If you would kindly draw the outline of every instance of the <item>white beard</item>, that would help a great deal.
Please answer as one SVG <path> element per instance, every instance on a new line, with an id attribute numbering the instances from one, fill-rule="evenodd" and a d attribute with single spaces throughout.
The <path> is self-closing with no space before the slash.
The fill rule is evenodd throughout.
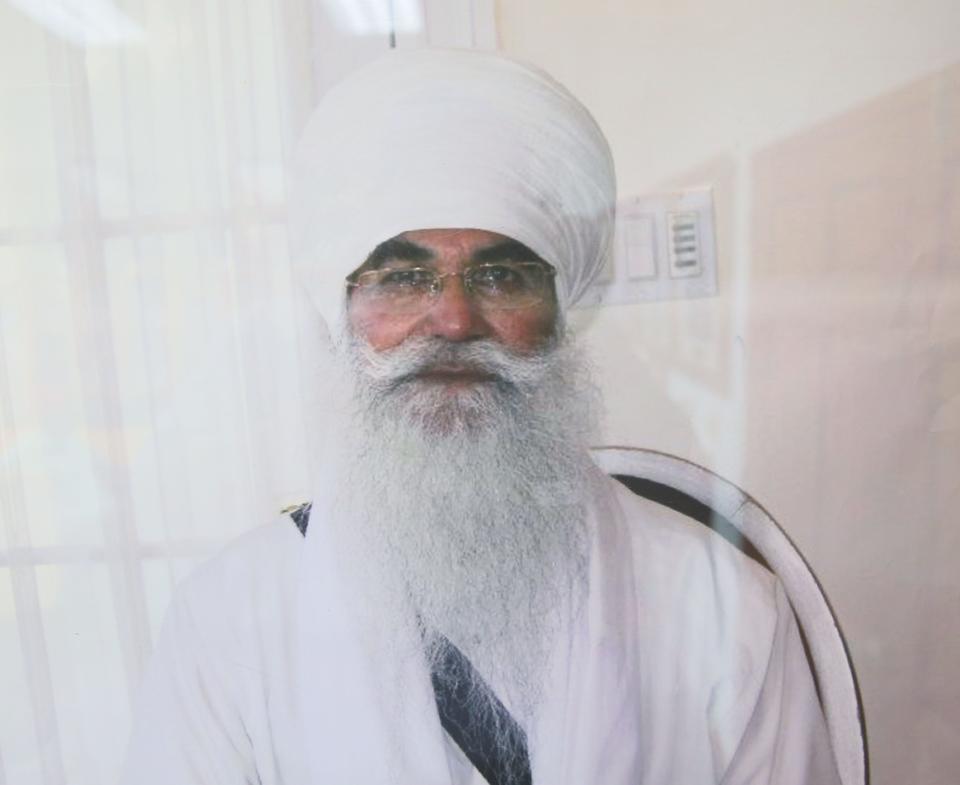
<path id="1" fill-rule="evenodd" d="M 460 648 L 519 720 L 529 720 L 537 710 L 552 645 L 564 619 L 575 612 L 586 581 L 587 545 L 584 500 L 590 464 L 586 446 L 595 429 L 595 395 L 580 357 L 569 343 L 559 342 L 534 355 L 514 355 L 493 341 L 454 343 L 441 339 L 409 339 L 393 351 L 375 352 L 356 339 L 347 338 L 342 355 L 348 361 L 356 408 L 347 432 L 348 539 L 363 565 L 394 588 L 377 602 L 376 621 L 388 627 L 414 612 L 419 616 L 432 666 L 442 653 L 431 631 L 438 631 Z M 419 371 L 436 364 L 469 366 L 490 373 L 495 379 L 454 390 L 415 377 Z M 486 690 L 472 689 L 476 712 L 490 707 Z"/>

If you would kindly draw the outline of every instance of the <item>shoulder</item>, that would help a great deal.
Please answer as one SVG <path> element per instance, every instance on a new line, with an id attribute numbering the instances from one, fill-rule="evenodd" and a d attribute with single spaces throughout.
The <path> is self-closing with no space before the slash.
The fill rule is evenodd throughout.
<path id="1" fill-rule="evenodd" d="M 225 592 L 236 592 L 245 593 L 263 588 L 263 584 L 275 585 L 279 576 L 288 573 L 290 567 L 300 559 L 303 537 L 288 515 L 279 515 L 275 520 L 268 524 L 253 529 L 227 544 L 221 551 L 204 563 L 182 583 L 182 592 L 200 596 Z"/>
<path id="2" fill-rule="evenodd" d="M 615 481 L 610 491 L 622 516 L 621 537 L 626 538 L 634 589 L 634 622 L 651 720 L 672 715 L 687 730 L 711 739 L 711 755 L 721 770 L 727 766 L 739 744 L 762 693 L 777 646 L 794 620 L 781 585 L 773 574 L 702 523 L 654 501 L 635 495 Z"/>
<path id="3" fill-rule="evenodd" d="M 633 617 L 638 665 L 644 697 L 642 712 L 650 732 L 650 750 L 672 749 L 678 737 L 685 739 L 684 754 L 689 761 L 700 754 L 706 771 L 727 772 L 736 761 L 739 771 L 752 771 L 743 781 L 766 769 L 779 773 L 764 776 L 764 782 L 807 781 L 801 768 L 786 775 L 778 767 L 805 760 L 808 754 L 800 745 L 810 742 L 819 762 L 830 760 L 817 698 L 796 620 L 782 585 L 775 575 L 704 524 L 652 500 L 637 496 L 613 480 L 606 489 L 619 527 L 617 560 L 628 563 L 633 587 Z M 770 745 L 794 745 L 797 751 L 773 756 Z M 696 747 L 690 739 L 708 739 L 706 747 Z M 826 774 L 816 782 L 835 781 Z M 674 776 L 664 775 L 664 781 L 677 781 Z"/>
<path id="4" fill-rule="evenodd" d="M 295 607 L 300 558 L 304 539 L 288 515 L 282 515 L 272 522 L 248 532 L 232 542 L 181 582 L 175 592 L 171 614 L 181 628 L 202 639 L 205 646 L 223 653 L 236 664 L 258 669 L 257 659 L 266 639 L 273 647 L 277 640 L 288 634 L 285 623 Z"/>
<path id="5" fill-rule="evenodd" d="M 616 480 L 608 479 L 608 490 L 622 514 L 624 534 L 630 544 L 630 551 L 641 572 L 659 583 L 689 585 L 691 581 L 697 584 L 707 580 L 717 594 L 726 589 L 738 589 L 737 594 L 764 597 L 772 603 L 774 599 L 776 578 L 769 570 L 705 524 L 666 505 L 633 493 Z"/>
<path id="6" fill-rule="evenodd" d="M 762 677 L 782 613 L 790 613 L 777 577 L 707 526 L 668 507 L 635 494 L 612 479 L 609 489 L 622 516 L 622 532 L 631 561 L 637 613 L 646 629 L 656 629 L 656 635 L 645 637 L 653 655 L 662 655 L 662 661 L 680 665 L 682 660 L 717 679 Z"/>

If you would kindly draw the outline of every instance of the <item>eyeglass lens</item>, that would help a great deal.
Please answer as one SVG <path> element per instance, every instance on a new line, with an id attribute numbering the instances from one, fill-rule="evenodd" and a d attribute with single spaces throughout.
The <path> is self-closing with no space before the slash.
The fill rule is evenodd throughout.
<path id="1" fill-rule="evenodd" d="M 428 308 L 441 291 L 448 277 L 461 277 L 468 293 L 480 306 L 496 309 L 511 309 L 529 307 L 542 301 L 549 291 L 550 269 L 537 262 L 518 262 L 475 265 L 455 273 L 440 274 L 427 268 L 387 268 L 361 273 L 353 283 L 357 296 L 371 303 L 394 311 L 407 312 Z"/>

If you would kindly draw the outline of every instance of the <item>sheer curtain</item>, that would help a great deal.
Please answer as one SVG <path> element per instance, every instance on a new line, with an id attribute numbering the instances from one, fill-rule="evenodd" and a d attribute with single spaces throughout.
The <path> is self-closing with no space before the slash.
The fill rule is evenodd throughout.
<path id="1" fill-rule="evenodd" d="M 312 329 L 295 307 L 286 247 L 284 168 L 299 129 L 317 97 L 332 80 L 390 46 L 449 41 L 470 44 L 493 27 L 477 28 L 479 4 L 370 0 L 4 0 L 0 8 L 0 485 L 0 783 L 100 785 L 114 780 L 129 725 L 131 701 L 175 582 L 227 539 L 268 519 L 305 487 L 302 378 L 304 331 Z"/>

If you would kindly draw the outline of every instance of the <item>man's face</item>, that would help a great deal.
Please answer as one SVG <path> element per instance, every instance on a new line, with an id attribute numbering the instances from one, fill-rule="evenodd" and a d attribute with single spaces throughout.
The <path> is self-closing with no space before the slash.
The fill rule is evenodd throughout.
<path id="1" fill-rule="evenodd" d="M 592 468 L 585 446 L 594 423 L 593 398 L 573 345 L 562 337 L 551 269 L 528 248 L 503 235 L 477 230 L 423 230 L 406 232 L 380 244 L 350 280 L 347 330 L 338 345 L 351 405 L 342 421 L 344 473 L 343 535 L 362 547 L 362 564 L 373 576 L 360 584 L 375 586 L 388 575 L 404 588 L 370 604 L 380 626 L 407 620 L 412 602 L 423 628 L 442 631 L 495 683 L 505 686 L 514 710 L 532 717 L 552 637 L 566 598 L 579 595 L 587 549 L 582 501 Z M 426 653 L 432 661 L 444 652 L 433 638 Z M 431 299 L 434 275 L 444 276 L 438 293 Z M 457 274 L 468 268 L 469 288 Z M 477 706 L 484 706 L 483 689 L 476 691 Z"/>
<path id="2" fill-rule="evenodd" d="M 554 334 L 557 312 L 556 300 L 551 279 L 548 293 L 541 302 L 520 308 L 500 309 L 487 307 L 465 289 L 463 278 L 444 277 L 441 292 L 423 312 L 397 313 L 354 294 L 350 299 L 348 310 L 350 324 L 354 335 L 363 340 L 377 353 L 395 348 L 411 337 L 441 338 L 454 344 L 485 339 L 495 341 L 517 354 L 526 354 L 541 348 Z M 382 244 L 357 272 L 388 267 L 425 267 L 442 274 L 460 272 L 469 265 L 507 261 L 532 261 L 538 259 L 529 249 L 504 235 L 477 229 L 426 229 L 406 232 Z M 453 368 L 437 370 L 434 382 L 461 385 L 470 383 L 469 372 Z"/>

